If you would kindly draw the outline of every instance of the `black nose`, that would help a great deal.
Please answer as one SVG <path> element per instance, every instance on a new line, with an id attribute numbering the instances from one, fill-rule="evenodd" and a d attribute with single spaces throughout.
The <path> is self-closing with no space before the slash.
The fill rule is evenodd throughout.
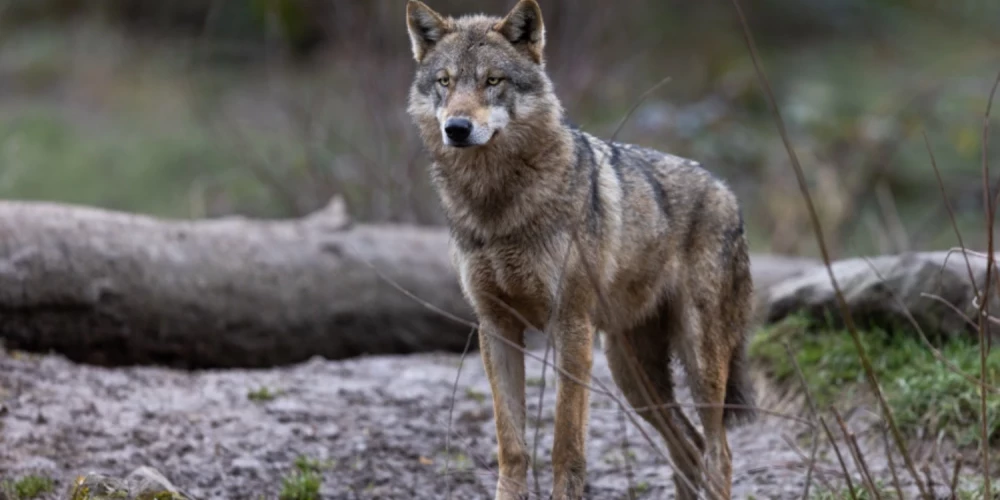
<path id="1" fill-rule="evenodd" d="M 463 142 L 467 140 L 471 134 L 473 128 L 473 124 L 469 119 L 463 118 L 451 118 L 446 121 L 444 130 L 448 138 L 456 142 Z"/>

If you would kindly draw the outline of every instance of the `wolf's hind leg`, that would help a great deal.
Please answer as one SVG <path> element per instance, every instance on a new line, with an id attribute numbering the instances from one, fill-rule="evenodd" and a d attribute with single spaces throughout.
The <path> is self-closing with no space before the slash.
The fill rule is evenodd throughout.
<path id="1" fill-rule="evenodd" d="M 671 356 L 670 335 L 677 335 L 680 331 L 671 331 L 669 312 L 664 309 L 662 313 L 624 332 L 607 333 L 605 351 L 615 383 L 638 414 L 656 428 L 666 442 L 674 467 L 674 481 L 677 500 L 696 500 L 700 484 L 700 460 L 704 443 L 701 435 L 676 403 L 670 366 Z"/>

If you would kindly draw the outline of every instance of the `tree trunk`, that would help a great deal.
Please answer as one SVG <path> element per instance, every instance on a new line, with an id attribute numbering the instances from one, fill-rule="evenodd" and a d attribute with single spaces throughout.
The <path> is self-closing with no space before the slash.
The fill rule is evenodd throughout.
<path id="1" fill-rule="evenodd" d="M 195 221 L 166 220 L 86 207 L 34 202 L 0 202 L 0 338 L 8 348 L 40 352 L 55 350 L 76 361 L 105 365 L 152 364 L 189 368 L 270 366 L 298 362 L 315 355 L 336 359 L 371 353 L 401 353 L 436 350 L 459 351 L 465 346 L 471 327 L 458 320 L 448 318 L 399 291 L 391 281 L 427 303 L 469 321 L 474 320 L 448 261 L 446 232 L 439 228 L 352 225 L 338 199 L 324 209 L 301 219 L 269 221 L 232 217 Z"/>

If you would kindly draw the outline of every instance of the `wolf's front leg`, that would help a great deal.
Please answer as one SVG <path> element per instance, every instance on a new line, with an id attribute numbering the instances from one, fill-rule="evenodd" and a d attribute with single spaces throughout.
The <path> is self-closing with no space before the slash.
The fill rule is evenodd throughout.
<path id="1" fill-rule="evenodd" d="M 499 500 L 518 500 L 527 498 L 527 470 L 529 458 L 525 444 L 525 395 L 524 354 L 517 346 L 523 346 L 523 327 L 512 321 L 497 321 L 482 318 L 479 332 L 480 348 L 487 376 L 491 385 L 498 446 L 499 476 L 495 498 Z"/>
<path id="2" fill-rule="evenodd" d="M 585 447 L 588 424 L 589 390 L 584 384 L 589 385 L 592 365 L 592 346 L 594 331 L 587 315 L 576 315 L 558 322 L 553 334 L 557 352 L 557 365 L 559 369 L 559 377 L 556 407 L 553 455 L 554 481 L 553 500 L 573 500 L 582 499 L 586 482 L 586 452 Z"/>

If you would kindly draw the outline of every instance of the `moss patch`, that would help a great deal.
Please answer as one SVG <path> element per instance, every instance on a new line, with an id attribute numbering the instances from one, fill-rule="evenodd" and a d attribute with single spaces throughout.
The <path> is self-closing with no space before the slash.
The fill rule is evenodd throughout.
<path id="1" fill-rule="evenodd" d="M 862 341 L 881 384 L 888 403 L 902 429 L 910 436 L 934 435 L 941 432 L 961 447 L 979 443 L 979 416 L 980 400 L 978 387 L 940 362 L 915 334 L 901 329 L 889 330 L 871 328 L 862 332 Z M 784 346 L 785 341 L 789 344 L 818 405 L 826 407 L 868 395 L 865 375 L 853 341 L 847 331 L 827 327 L 800 316 L 787 319 L 759 332 L 751 342 L 750 354 L 778 383 L 791 387 L 799 387 L 800 383 Z M 963 337 L 941 341 L 938 347 L 944 356 L 967 375 L 978 379 L 980 368 L 980 351 L 978 345 Z M 987 398 L 990 444 L 1000 444 L 1000 398 Z M 1000 385 L 1000 350 L 994 348 L 987 358 L 988 385 Z"/>

